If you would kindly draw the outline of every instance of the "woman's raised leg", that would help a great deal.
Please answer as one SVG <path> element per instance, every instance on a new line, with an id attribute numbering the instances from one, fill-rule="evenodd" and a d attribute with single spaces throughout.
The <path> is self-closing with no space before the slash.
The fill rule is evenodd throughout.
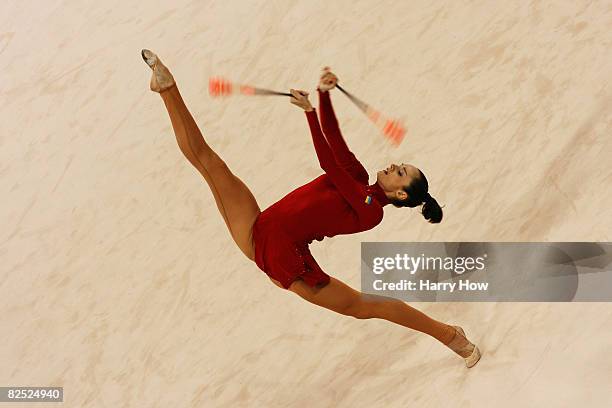
<path id="1" fill-rule="evenodd" d="M 179 147 L 182 152 L 188 160 L 202 175 L 210 187 L 217 206 L 232 237 L 240 249 L 249 259 L 254 260 L 254 248 L 252 232 L 253 224 L 260 212 L 256 199 L 246 185 L 236 176 L 232 173 L 226 164 L 206 142 L 194 119 L 187 108 L 171 75 L 167 69 L 155 55 L 149 51 L 143 50 L 143 57 L 153 70 L 151 89 L 160 93 L 168 112 Z"/>

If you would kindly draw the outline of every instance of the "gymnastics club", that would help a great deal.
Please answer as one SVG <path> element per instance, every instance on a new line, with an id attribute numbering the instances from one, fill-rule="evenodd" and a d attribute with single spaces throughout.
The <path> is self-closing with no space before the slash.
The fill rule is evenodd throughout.
<path id="1" fill-rule="evenodd" d="M 373 108 L 344 89 L 336 82 L 336 87 L 350 99 L 375 125 L 380 128 L 385 136 L 397 147 L 402 141 L 406 133 L 405 129 L 400 121 L 383 117 L 380 112 Z"/>
<path id="2" fill-rule="evenodd" d="M 214 97 L 231 95 L 237 91 L 239 93 L 243 95 L 270 95 L 293 96 L 289 93 L 280 92 L 262 88 L 253 87 L 248 85 L 234 84 L 230 81 L 220 77 L 211 77 L 209 80 L 209 94 Z"/>

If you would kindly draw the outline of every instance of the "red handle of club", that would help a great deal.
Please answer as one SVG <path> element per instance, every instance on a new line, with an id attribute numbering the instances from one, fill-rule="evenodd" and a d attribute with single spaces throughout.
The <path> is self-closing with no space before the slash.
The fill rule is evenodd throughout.
<path id="1" fill-rule="evenodd" d="M 230 81 L 219 77 L 211 77 L 209 80 L 209 94 L 215 97 L 224 96 L 228 96 L 234 93 L 236 86 L 239 90 L 239 93 L 243 95 L 269 95 L 292 96 L 291 94 L 267 89 L 254 87 L 246 85 L 242 85 L 234 84 Z"/>
<path id="2" fill-rule="evenodd" d="M 406 132 L 400 121 L 391 119 L 384 119 L 380 113 L 380 112 L 342 88 L 338 83 L 336 87 L 350 99 L 360 110 L 364 112 L 369 119 L 382 129 L 383 133 L 394 145 L 398 146 L 402 141 Z"/>

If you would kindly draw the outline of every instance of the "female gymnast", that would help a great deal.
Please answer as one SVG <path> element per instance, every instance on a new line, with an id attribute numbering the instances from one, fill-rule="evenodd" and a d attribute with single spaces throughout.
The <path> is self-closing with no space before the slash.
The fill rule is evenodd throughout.
<path id="1" fill-rule="evenodd" d="M 171 73 L 155 54 L 148 50 L 143 50 L 141 55 L 153 72 L 149 89 L 160 94 L 166 106 L 180 150 L 205 179 L 211 189 L 217 206 L 233 239 L 241 251 L 261 269 L 279 287 L 290 290 L 309 302 L 341 314 L 361 319 L 380 318 L 428 334 L 447 346 L 464 359 L 468 368 L 474 366 L 480 359 L 480 350 L 467 339 L 462 328 L 437 321 L 397 299 L 361 293 L 325 273 L 310 253 L 308 246 L 313 240 L 369 230 L 379 224 L 383 217 L 383 207 L 390 203 L 397 207 L 411 207 L 422 206 L 422 215 L 432 223 L 441 222 L 442 211 L 435 199 L 429 195 L 427 179 L 419 169 L 409 164 L 392 164 L 387 168 L 377 172 L 377 181 L 368 185 L 368 173 L 347 146 L 340 131 L 330 100 L 329 91 L 335 87 L 338 78 L 326 68 L 323 72 L 318 88 L 321 129 L 316 112 L 308 100 L 308 93 L 291 89 L 291 103 L 303 109 L 310 129 L 315 150 L 324 174 L 296 189 L 262 212 L 247 185 L 232 173 L 226 164 L 206 142 L 182 98 Z"/>

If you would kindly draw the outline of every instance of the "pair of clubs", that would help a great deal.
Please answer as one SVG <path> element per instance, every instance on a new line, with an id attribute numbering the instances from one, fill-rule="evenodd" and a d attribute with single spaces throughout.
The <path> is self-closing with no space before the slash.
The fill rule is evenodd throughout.
<path id="1" fill-rule="evenodd" d="M 389 118 L 382 114 L 377 110 L 355 96 L 336 83 L 336 88 L 339 90 L 373 122 L 382 132 L 385 138 L 395 146 L 399 146 L 403 139 L 406 132 L 404 127 L 399 120 Z M 253 96 L 276 95 L 293 97 L 292 93 L 280 92 L 268 89 L 239 84 L 234 84 L 230 81 L 219 77 L 211 77 L 209 80 L 209 92 L 211 96 L 228 96 L 237 93 L 244 95 Z M 327 67 L 325 72 L 329 72 Z"/>

